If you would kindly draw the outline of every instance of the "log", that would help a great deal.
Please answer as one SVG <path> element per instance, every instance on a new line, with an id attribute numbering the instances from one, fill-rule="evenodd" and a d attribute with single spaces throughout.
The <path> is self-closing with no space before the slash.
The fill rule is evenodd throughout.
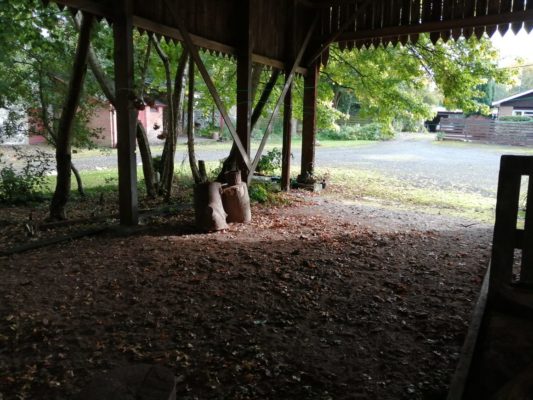
<path id="1" fill-rule="evenodd" d="M 241 176 L 240 171 L 234 171 L 226 174 L 226 180 L 232 184 L 223 188 L 222 193 L 222 200 L 225 211 L 228 215 L 226 221 L 229 223 L 247 223 L 251 222 L 251 208 L 247 184 L 241 181 Z"/>
<path id="2" fill-rule="evenodd" d="M 226 221 L 227 215 L 222 204 L 221 193 L 222 187 L 219 182 L 208 182 L 195 185 L 194 190 L 194 203 L 196 224 L 199 229 L 207 232 L 223 230 L 228 228 Z"/>

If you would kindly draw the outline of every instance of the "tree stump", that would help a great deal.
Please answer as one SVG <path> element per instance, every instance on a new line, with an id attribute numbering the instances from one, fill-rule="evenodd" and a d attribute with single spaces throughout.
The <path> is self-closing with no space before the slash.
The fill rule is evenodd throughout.
<path id="1" fill-rule="evenodd" d="M 194 189 L 194 198 L 195 218 L 197 227 L 205 232 L 227 229 L 226 217 L 227 215 L 224 209 L 221 197 L 222 185 L 218 182 L 208 182 L 206 183 L 197 184 Z"/>
<path id="2" fill-rule="evenodd" d="M 225 211 L 228 215 L 226 221 L 229 223 L 247 223 L 251 222 L 251 208 L 247 184 L 243 182 L 242 183 L 240 171 L 233 171 L 226 174 L 226 179 L 229 185 L 222 189 L 222 200 Z"/>
<path id="3" fill-rule="evenodd" d="M 155 365 L 139 364 L 118 368 L 107 373 L 97 375 L 88 386 L 83 389 L 75 398 L 77 400 L 176 400 L 175 381 L 174 375 L 169 369 Z"/>

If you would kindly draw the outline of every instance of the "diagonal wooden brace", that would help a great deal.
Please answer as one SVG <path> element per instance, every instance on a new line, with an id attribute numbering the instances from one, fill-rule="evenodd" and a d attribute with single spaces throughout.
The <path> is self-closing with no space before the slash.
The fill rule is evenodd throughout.
<path id="1" fill-rule="evenodd" d="M 280 107 L 283 102 L 288 91 L 294 79 L 295 72 L 301 61 L 310 41 L 314 30 L 317 25 L 319 18 L 318 14 L 313 21 L 307 33 L 303 43 L 293 64 L 288 74 L 282 91 L 270 117 L 261 142 L 251 166 L 248 181 L 249 184 L 259 161 L 267 141 L 270 134 L 273 121 Z"/>
<path id="2" fill-rule="evenodd" d="M 237 134 L 236 130 L 221 100 L 217 90 L 199 54 L 198 49 L 194 44 L 189 33 L 175 10 L 169 0 L 164 0 L 164 2 L 171 13 L 183 38 L 183 41 L 186 49 L 190 52 L 191 56 L 197 67 L 224 121 L 235 143 L 244 162 L 250 171 L 250 174 L 253 174 L 251 167 L 250 159 L 240 139 Z"/>

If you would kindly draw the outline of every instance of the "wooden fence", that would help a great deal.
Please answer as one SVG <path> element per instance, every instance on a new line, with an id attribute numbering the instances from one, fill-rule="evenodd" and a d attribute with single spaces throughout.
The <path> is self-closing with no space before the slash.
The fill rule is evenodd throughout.
<path id="1" fill-rule="evenodd" d="M 474 141 L 486 143 L 521 146 L 533 146 L 533 122 L 509 122 L 489 120 L 467 119 L 442 119 L 440 123 L 440 131 L 444 140 Z"/>

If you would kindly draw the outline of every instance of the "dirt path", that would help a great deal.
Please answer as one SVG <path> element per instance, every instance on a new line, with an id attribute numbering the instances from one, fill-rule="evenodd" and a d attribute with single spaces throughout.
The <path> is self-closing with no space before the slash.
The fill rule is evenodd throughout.
<path id="1" fill-rule="evenodd" d="M 144 362 L 166 364 L 178 377 L 178 398 L 187 399 L 444 399 L 488 259 L 490 243 L 490 227 L 442 217 L 409 212 L 395 212 L 362 205 L 349 206 L 305 195 L 295 195 L 298 206 L 268 209 L 255 207 L 253 225 L 231 227 L 227 233 L 195 234 L 190 213 L 178 215 L 161 225 L 161 219 L 150 220 L 135 236 L 103 235 L 0 259 L 3 278 L 0 283 L 0 393 L 3 400 L 18 398 L 68 399 L 97 372 L 130 363 Z"/>

